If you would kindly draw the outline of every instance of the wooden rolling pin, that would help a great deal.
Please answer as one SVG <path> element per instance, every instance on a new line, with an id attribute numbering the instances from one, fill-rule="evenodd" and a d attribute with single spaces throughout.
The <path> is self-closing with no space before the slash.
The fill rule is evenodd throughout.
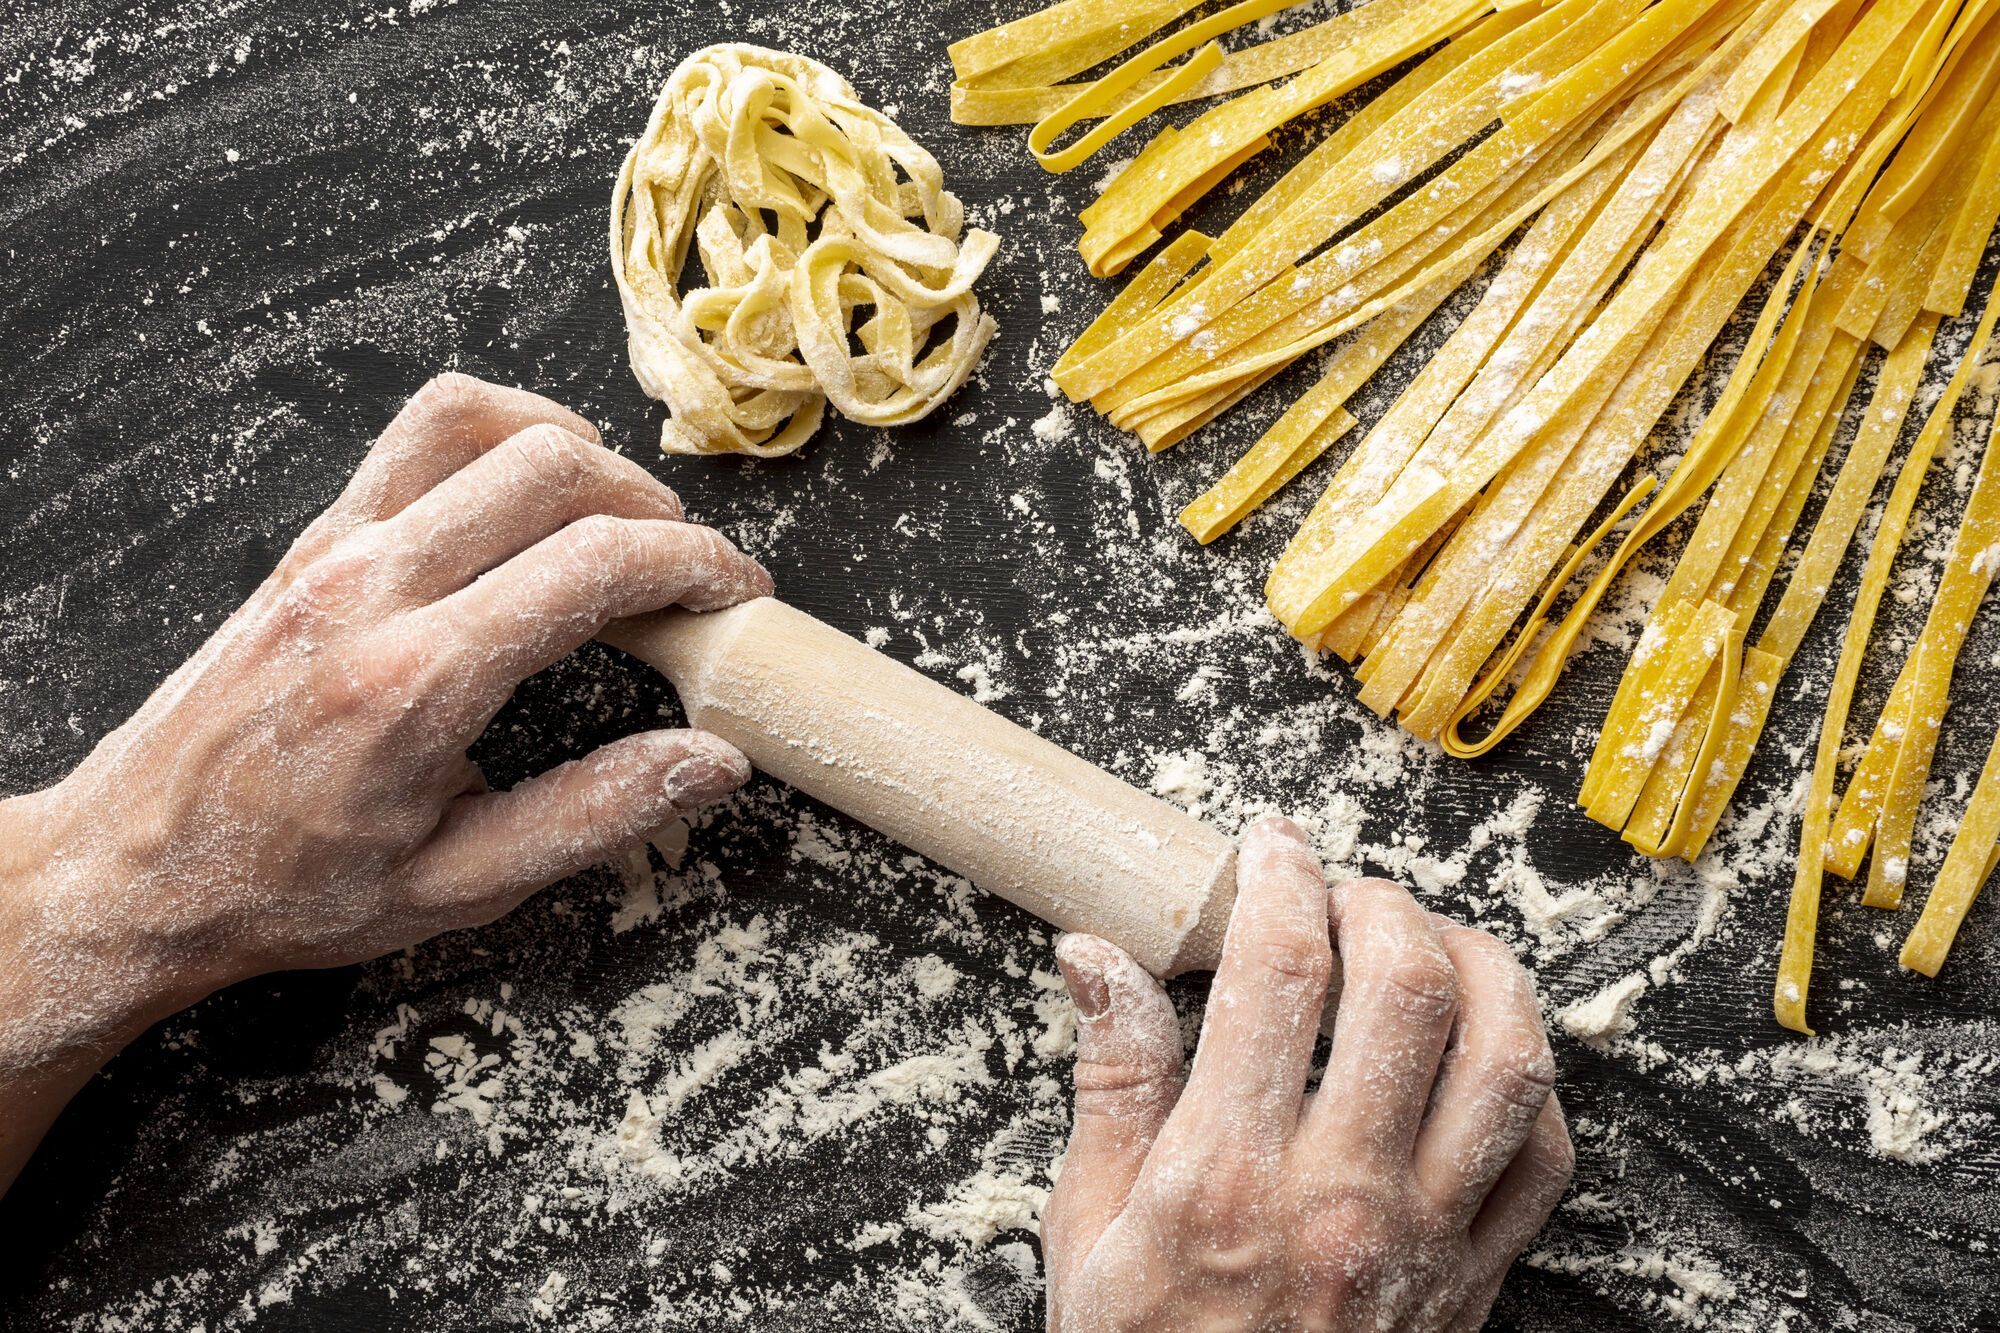
<path id="1" fill-rule="evenodd" d="M 1057 926 L 1110 938 L 1159 977 L 1214 968 L 1235 890 L 1235 847 L 1222 833 L 806 614 L 768 597 L 714 613 L 667 612 L 615 623 L 601 637 L 653 665 L 673 682 L 692 723 L 738 745 L 754 765 Z"/>

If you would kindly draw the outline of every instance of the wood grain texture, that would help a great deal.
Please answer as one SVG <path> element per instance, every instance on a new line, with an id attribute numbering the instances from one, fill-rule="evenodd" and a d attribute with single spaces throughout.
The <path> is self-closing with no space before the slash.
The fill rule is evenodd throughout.
<path id="1" fill-rule="evenodd" d="M 612 625 L 602 638 L 657 668 L 672 682 L 689 722 L 731 741 L 760 769 L 1065 931 L 1088 931 L 1119 945 L 1158 977 L 1215 969 L 1235 887 L 1233 841 L 1215 829 L 881 653 L 772 597 L 701 615 L 676 610 Z"/>

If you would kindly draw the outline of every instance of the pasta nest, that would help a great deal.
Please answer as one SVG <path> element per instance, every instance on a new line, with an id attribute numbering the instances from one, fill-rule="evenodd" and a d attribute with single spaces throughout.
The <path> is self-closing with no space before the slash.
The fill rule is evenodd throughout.
<path id="1" fill-rule="evenodd" d="M 698 50 L 675 68 L 618 177 L 612 200 L 608 244 L 627 326 L 631 367 L 642 388 L 669 408 L 661 445 L 669 453 L 739 453 L 773 458 L 797 450 L 816 430 L 827 402 L 847 418 L 879 427 L 919 420 L 964 383 L 996 328 L 971 289 L 997 249 L 997 236 L 964 226 L 964 207 L 944 186 L 937 161 L 831 69 L 806 57 L 737 43 Z M 690 244 L 696 246 L 708 285 L 680 291 Z"/>

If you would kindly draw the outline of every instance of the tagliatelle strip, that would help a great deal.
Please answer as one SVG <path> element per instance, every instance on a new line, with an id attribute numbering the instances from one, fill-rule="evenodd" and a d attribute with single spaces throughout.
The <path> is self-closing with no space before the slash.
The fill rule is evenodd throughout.
<path id="1" fill-rule="evenodd" d="M 1065 83 L 1060 80 L 1095 65 L 1196 6 L 1175 2 L 1139 10 L 1137 22 L 1108 29 L 1097 26 L 1107 8 L 1099 4 L 1081 28 L 1048 35 L 1045 53 L 996 63 L 994 54 L 967 48 L 979 38 L 953 45 L 952 117 L 961 124 L 1033 124 L 1050 139 L 1081 120 L 1110 115 L 1132 124 L 1124 109 L 1145 98 L 1171 106 L 1239 91 L 1310 69 L 1341 48 L 1368 39 L 1370 32 L 1424 0 L 1376 0 L 1287 35 L 1222 54 L 1190 80 L 1188 63 L 1168 68 L 1168 62 L 1279 12 L 1296 0 L 1244 0 L 1156 42 L 1095 80 Z M 1175 84 L 1169 96 L 1160 96 L 1161 88 Z"/>
<path id="2" fill-rule="evenodd" d="M 1327 240 L 1331 229 L 1380 202 L 1396 180 L 1332 172 L 1254 240 L 1238 243 L 1205 294 L 1178 296 L 1059 382 L 1074 398 L 1101 399 L 1105 390 L 1208 333 L 1211 353 L 1229 351 L 1236 342 L 1214 339 L 1211 322 L 1226 316 L 1241 320 L 1243 303 L 1282 279 L 1287 286 L 1280 300 L 1296 297 L 1293 308 L 1306 302 L 1316 274 L 1340 280 L 1373 269 L 1450 217 L 1483 190 L 1531 162 L 1591 107 L 1607 103 L 1631 77 L 1625 64 L 1657 56 L 1673 34 L 1672 19 L 1686 20 L 1690 2 L 1645 25 L 1634 24 L 1584 62 L 1573 63 L 1538 93 L 1525 94 L 1518 116 L 1444 171 L 1429 187 L 1408 197 L 1339 245 L 1298 267 L 1308 282 L 1294 294 L 1284 272 Z M 1449 145 L 1428 141 L 1434 114 L 1406 133 L 1386 127 L 1370 140 L 1390 139 L 1378 149 L 1402 171 L 1402 153 L 1421 149 L 1419 165 Z M 1461 69 L 1405 110 L 1409 120 L 1424 115 L 1430 100 L 1449 103 Z M 1558 47 L 1542 58 L 1557 63 L 1570 53 Z M 1530 89 L 1541 76 L 1539 63 L 1525 77 Z M 1587 10 L 1574 23 L 1583 27 L 1592 17 Z"/>
<path id="3" fill-rule="evenodd" d="M 1479 559 L 1479 552 L 1498 538 L 1463 531 L 1453 542 L 1463 545 L 1455 601 L 1444 603 L 1444 612 L 1458 616 L 1454 630 L 1417 681 L 1418 695 L 1403 702 L 1404 724 L 1419 735 L 1435 735 L 1456 713 L 1480 668 L 1559 562 L 1573 537 L 1615 483 L 1650 427 L 1755 277 L 1764 254 L 1786 222 L 1790 206 L 1782 204 L 1735 231 L 1721 255 L 1689 285 L 1658 332 L 1645 342 L 1600 409 L 1579 408 L 1575 419 L 1591 423 L 1572 444 L 1561 431 L 1545 431 L 1490 489 L 1480 516 L 1493 533 L 1509 533 L 1506 554 L 1499 561 Z"/>
<path id="4" fill-rule="evenodd" d="M 1730 708 L 1711 721 L 1696 760 L 1675 798 L 1677 803 L 1669 833 L 1650 854 L 1681 857 L 1691 862 L 1699 857 L 1743 775 L 1766 722 L 1776 685 L 1790 661 L 1759 647 L 1747 648 L 1740 657 Z M 1791 428 L 1811 433 L 1811 441 L 1783 501 L 1764 532 L 1730 601 L 1742 628 L 1747 626 L 1760 606 L 1816 480 L 1842 416 L 1838 409 L 1849 401 L 1860 367 L 1857 342 L 1836 340 L 1836 349 L 1818 372 L 1812 399 Z"/>
<path id="5" fill-rule="evenodd" d="M 1354 662 L 1361 701 L 1464 758 L 1487 751 L 1548 699 L 1590 617 L 1622 570 L 1687 511 L 1702 508 L 1602 728 L 1580 802 L 1649 856 L 1699 857 L 1755 751 L 1779 684 L 1859 528 L 1935 350 L 1943 321 L 1959 316 L 2000 207 L 2000 0 L 1584 0 L 1454 7 L 1412 0 L 1375 10 L 1380 41 L 1424 16 L 1457 33 L 1330 131 L 1206 247 L 1206 262 L 1165 285 L 1142 273 L 1145 296 L 1087 333 L 1056 367 L 1056 386 L 1156 449 L 1188 438 L 1310 351 L 1347 337 L 1312 387 L 1182 517 L 1197 538 L 1211 541 L 1336 444 L 1356 440 L 1270 574 L 1266 602 L 1295 638 Z M 1159 132 L 1085 211 L 1081 250 L 1094 273 L 1111 274 L 1149 248 L 1332 78 L 1333 65 L 1239 94 Z M 1882 849 L 1905 854 L 1935 735 L 1907 718 L 1943 716 L 1956 651 L 1985 579 L 1957 546 L 1929 623 L 1882 718 L 1898 743 L 1872 742 L 1847 799 L 1879 851 L 1871 878 L 1888 876 Z M 1664 483 L 1629 476 L 1649 436 L 1758 278 L 1780 269 L 1732 373 Z M 1330 377 L 1381 366 L 1435 296 L 1484 264 L 1494 276 L 1380 421 L 1356 431 Z M 1934 411 L 1904 461 L 1855 606 L 1826 724 L 1837 744 L 1875 608 L 1943 425 Z M 1820 871 L 1800 866 L 1775 1004 L 1782 1021 L 1802 1027 Z M 1886 353 L 1845 455 L 1834 450 L 1874 347 Z M 1785 565 L 1830 458 L 1838 472 L 1787 581 Z M 1174 60 L 1216 37 L 1197 24 L 1154 48 Z M 1115 109 L 1169 76 L 1158 64 L 1100 104 Z M 1833 815 L 1830 769 L 1804 834 Z M 1476 739 L 1468 720 L 1492 704 L 1499 719 Z M 1599 545 L 1616 538 L 1609 560 L 1585 577 Z"/>
<path id="6" fill-rule="evenodd" d="M 1458 283 L 1443 280 L 1363 327 L 1352 343 L 1331 358 L 1316 385 L 1294 403 L 1210 490 L 1193 502 L 1180 514 L 1180 523 L 1204 545 L 1221 536 L 1357 424 L 1357 419 L 1339 405 L 1356 392 Z M 1141 436 L 1153 448 L 1165 447 L 1173 438 L 1155 446 L 1142 427 Z"/>
<path id="7" fill-rule="evenodd" d="M 1902 965 L 1928 976 L 1936 976 L 1966 914 L 2000 859 L 2000 732 L 1995 738 L 1946 858 L 1920 916 L 1899 955 Z"/>
<path id="8" fill-rule="evenodd" d="M 1850 782 L 1830 833 L 1827 869 L 1850 878 L 1874 844 L 1865 904 L 1889 909 L 1899 905 L 1907 878 L 1914 821 L 1948 703 L 1953 670 L 1974 616 L 1993 583 L 2000 558 L 2000 459 L 1991 446 L 1991 430 L 1978 475 L 1954 539 L 1923 630 L 1912 649 L 1862 761 Z"/>
<path id="9" fill-rule="evenodd" d="M 1058 359 L 1050 372 L 1057 375 L 1111 342 L 1130 320 L 1158 305 L 1207 255 L 1213 243 L 1209 237 L 1191 229 L 1161 251 L 1142 273 L 1136 276 Z"/>
<path id="10" fill-rule="evenodd" d="M 1901 429 L 1929 355 L 1936 323 L 1931 319 L 1923 321 L 1887 358 L 1831 492 L 1777 608 L 1756 646 L 1745 651 L 1733 709 L 1722 721 L 1726 734 L 1711 738 L 1714 766 L 1699 769 L 1700 779 L 1684 796 L 1686 819 L 1675 818 L 1685 833 L 1665 850 L 1691 860 L 1698 855 L 1741 778 L 1763 730 L 1777 686 L 1831 586 L 1834 571 L 1842 561 Z M 1848 363 L 1836 401 L 1845 403 L 1858 369 L 1857 344 L 1837 334 L 1834 346 L 1850 353 L 1837 359 Z M 1840 414 L 1829 411 L 1813 448 L 1822 457 Z M 1805 498 L 1802 491 L 1786 498 L 1794 523 Z M 1765 569 L 1776 568 L 1776 549 L 1766 551 L 1758 561 Z"/>
<path id="11" fill-rule="evenodd" d="M 1303 608 L 1273 607 L 1296 633 L 1313 634 L 1331 614 L 1380 577 L 1382 563 L 1400 562 L 1441 514 L 1452 512 L 1487 484 L 1535 438 L 1579 428 L 1610 373 L 1622 373 L 1645 342 L 1648 328 L 1686 281 L 1720 233 L 1753 200 L 1784 212 L 1800 193 L 1811 193 L 1823 157 L 1841 142 L 1837 134 L 1792 161 L 1785 151 L 1817 133 L 1837 108 L 1846 121 L 1872 121 L 1889 78 L 1883 70 L 1899 47 L 1865 19 L 1800 99 L 1770 131 L 1747 142 L 1724 187 L 1693 192 L 1687 212 L 1653 246 L 1599 314 L 1530 393 L 1445 472 L 1434 468 L 1406 472 L 1370 515 L 1336 540 L 1321 593 Z M 1744 187 L 1761 169 L 1790 167 L 1781 195 L 1765 201 L 1762 189 Z M 1890 3 L 1870 15 L 1906 24 L 1916 6 Z M 1867 78 L 1853 79 L 1857 67 L 1869 69 Z"/>
<path id="12" fill-rule="evenodd" d="M 1948 430 L 1960 395 L 1989 342 L 2000 307 L 1993 288 L 1988 290 L 1985 308 L 1963 360 L 1918 433 L 1900 469 L 1871 546 L 1827 702 L 1801 826 L 1800 844 L 1774 995 L 1774 1014 L 1783 1027 L 1810 1034 L 1805 1009 L 1811 970 L 1838 758 L 1863 654 L 1872 633 L 1874 619 L 1929 465 Z"/>
<path id="13" fill-rule="evenodd" d="M 1103 61 L 1198 6 L 1200 0 L 1153 0 L 1149 3 L 1135 3 L 1131 0 L 1060 0 L 1056 5 L 950 44 L 948 54 L 958 81 L 991 80 L 1007 74 L 1013 87 L 1060 80 Z"/>
<path id="14" fill-rule="evenodd" d="M 1858 338 L 1872 335 L 1899 351 L 1884 372 L 1883 383 L 1792 589 L 1761 646 L 1744 655 L 1744 670 L 1756 673 L 1755 690 L 1720 720 L 1731 734 L 1706 738 L 1702 747 L 1711 757 L 1699 770 L 1673 771 L 1692 758 L 1685 744 L 1670 750 L 1654 792 L 1678 782 L 1689 809 L 1672 822 L 1684 832 L 1679 840 L 1656 844 L 1662 852 L 1694 858 L 1712 830 L 1761 732 L 1771 691 L 1841 556 L 1889 449 L 1929 350 L 1936 313 L 1919 331 L 1917 303 L 1944 257 L 1942 248 L 1918 238 L 1952 231 L 1951 220 L 1961 207 L 1984 207 L 1963 188 L 1936 191 L 1895 227 L 1910 232 L 1909 243 L 1877 246 L 1880 264 L 1868 264 L 1844 247 L 1827 283 L 1802 290 L 1787 319 L 1812 321 L 1774 401 L 1782 406 L 1807 402 L 1804 416 L 1815 422 L 1830 404 L 1826 392 L 1837 376 L 1851 381 Z M 1772 421 L 1735 443 L 1735 456 L 1677 566 L 1659 608 L 1712 587 L 1726 592 L 1746 626 L 1758 605 L 1824 451 L 1823 444 L 1810 451 L 1813 463 L 1801 479 L 1797 473 L 1810 427 L 1786 430 L 1781 446 Z M 1917 117 L 1913 137 L 1929 139 L 1937 121 L 1963 110 L 1947 95 Z M 1898 160 L 1859 204 L 1858 217 L 1880 216 L 1879 196 L 1899 179 Z M 1884 339 L 1883 309 L 1907 299 L 1894 334 Z M 1837 826 L 1827 868 L 1839 871 L 1846 845 Z M 1768 526 L 1783 512 L 1782 534 L 1773 541 Z M 1595 763 L 1585 782 L 1586 798 L 1599 773 Z M 1954 309 L 1963 303 L 1963 291 L 1947 293 Z M 1818 389 L 1807 398 L 1806 372 Z M 1616 729 L 1617 705 L 1606 733 Z M 1633 841 L 1648 846 L 1643 830 Z"/>
<path id="15" fill-rule="evenodd" d="M 1243 0 L 1158 42 L 1087 85 L 1042 90 L 1058 99 L 1038 119 L 1029 136 L 1029 148 L 1046 169 L 1060 173 L 1081 164 L 1111 139 L 1162 106 L 1243 89 L 1316 67 L 1350 48 L 1365 47 L 1377 34 L 1429 0 L 1379 0 L 1328 19 L 1308 30 L 1224 56 L 1216 39 L 1289 7 L 1296 0 Z M 1049 152 L 1054 140 L 1083 120 L 1102 118 L 1099 124 L 1065 150 Z M 1161 68 L 1166 62 L 1193 52 L 1187 61 L 1169 71 Z M 1016 97 L 1009 108 L 1025 109 L 1027 99 Z"/>
<path id="16" fill-rule="evenodd" d="M 661 446 L 668 452 L 782 455 L 799 448 L 817 427 L 826 402 L 851 419 L 878 426 L 920 420 L 957 389 L 973 369 L 996 327 L 970 289 L 997 249 L 995 235 L 964 228 L 962 206 L 943 186 L 937 162 L 831 70 L 808 58 L 729 43 L 700 50 L 675 68 L 621 171 L 612 198 L 608 247 L 628 329 L 631 366 L 645 392 L 668 405 Z M 697 246 L 710 285 L 682 295 L 678 287 L 690 245 Z M 938 342 L 933 333 L 949 320 L 950 335 Z"/>
<path id="17" fill-rule="evenodd" d="M 1087 228 L 1079 249 L 1099 277 L 1119 271 L 1129 238 L 1151 228 L 1154 232 L 1175 220 L 1198 196 L 1189 187 L 1211 188 L 1222 165 L 1243 161 L 1266 146 L 1273 131 L 1476 21 L 1491 7 L 1483 0 L 1429 0 L 1408 9 L 1378 10 L 1382 0 L 1373 0 L 1352 12 L 1371 23 L 1350 43 L 1288 82 L 1260 86 L 1206 112 L 1181 129 L 1158 137 L 1109 184 L 1101 198 L 1082 214 Z"/>
<path id="18" fill-rule="evenodd" d="M 1508 366 L 1484 371 L 1497 347 L 1566 256 L 1570 243 L 1628 168 L 1636 147 L 1606 162 L 1544 211 L 1482 294 L 1481 299 L 1409 385 L 1325 493 L 1300 532 L 1334 532 L 1347 524 L 1403 470 L 1449 409 L 1462 411 L 1445 429 L 1447 438 L 1474 423 L 1492 419 L 1536 367 L 1515 357 Z"/>
<path id="19" fill-rule="evenodd" d="M 1396 268 L 1384 284 L 1401 283 L 1364 301 L 1345 288 L 1309 309 L 1298 309 L 1327 275 L 1297 275 L 1279 309 L 1294 309 L 1292 316 L 1233 352 L 1229 366 L 1174 382 L 1170 366 L 1150 365 L 1144 374 L 1157 387 L 1127 406 L 1184 400 L 1283 365 L 1396 305 L 1443 274 L 1486 255 L 1512 230 L 1619 151 L 1674 100 L 1669 95 L 1653 97 L 1629 123 L 1608 133 L 1570 166 L 1570 158 L 1586 146 L 1573 129 L 1557 136 L 1556 156 L 1523 169 L 1517 163 L 1458 211 L 1458 217 L 1472 219 L 1470 227 L 1455 220 L 1423 231 L 1421 217 L 1396 223 L 1404 234 L 1415 224 L 1424 238 L 1397 251 Z M 1477 233 L 1447 252 L 1438 255 L 1438 242 L 1462 226 Z M 1372 253 L 1377 247 L 1374 242 L 1343 245 L 1335 258 L 1350 263 L 1349 255 Z M 1193 344 L 1198 351 L 1217 339 L 1213 331 L 1205 329 L 1194 335 Z M 1097 400 L 1099 406 L 1125 397 L 1124 388 Z M 1261 305 L 1250 313 L 1269 319 L 1269 307 Z M 1412 253 L 1420 261 L 1414 272 L 1408 272 Z M 1239 325 L 1242 319 L 1232 312 L 1228 322 Z"/>
<path id="20" fill-rule="evenodd" d="M 1679 499 L 1714 485 L 1717 489 L 1652 613 L 1644 643 L 1678 631 L 1667 629 L 1670 615 L 1713 596 L 1728 604 L 1742 622 L 1746 609 L 1734 603 L 1735 588 L 1718 586 L 1724 569 L 1743 552 L 1744 538 L 1761 538 L 1754 521 L 1754 493 L 1765 486 L 1774 450 L 1784 443 L 1799 444 L 1801 432 L 1791 430 L 1782 410 L 1798 401 L 1801 379 L 1818 369 L 1818 359 L 1834 336 L 1830 319 L 1849 283 L 1849 275 L 1837 266 L 1833 277 L 1821 288 L 1808 266 L 1804 285 L 1760 363 L 1747 357 L 1738 365 L 1724 402 L 1711 412 L 1670 484 L 1680 492 L 1654 505 L 1653 519 L 1677 511 Z M 1594 795 L 1622 738 L 1628 736 L 1645 691 L 1644 660 L 1636 651 L 1600 735 L 1599 745 L 1584 779 L 1580 800 L 1596 815 Z M 1789 285 L 1781 279 L 1767 300 L 1763 318 L 1768 323 L 1783 306 Z M 1690 758 L 1694 742 L 1684 742 L 1671 752 L 1672 759 Z M 1717 688 L 1733 694 L 1734 682 L 1720 682 Z M 1691 715 L 1684 721 L 1692 728 L 1698 721 Z M 1608 822 L 1620 828 L 1622 817 Z"/>
<path id="21" fill-rule="evenodd" d="M 1300 398 L 1210 490 L 1186 507 L 1178 517 L 1182 525 L 1204 546 L 1222 535 L 1357 424 L 1355 418 L 1338 405 L 1337 395 L 1327 391 L 1325 380 Z"/>

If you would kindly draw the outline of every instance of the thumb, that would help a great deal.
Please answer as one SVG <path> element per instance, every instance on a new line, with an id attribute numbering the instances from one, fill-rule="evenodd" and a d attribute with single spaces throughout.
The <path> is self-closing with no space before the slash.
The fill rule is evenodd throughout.
<path id="1" fill-rule="evenodd" d="M 1120 1213 L 1152 1145 L 1180 1094 L 1183 1060 L 1181 1031 L 1172 1005 L 1161 985 L 1124 951 L 1102 938 L 1072 933 L 1059 941 L 1056 958 L 1076 1007 L 1078 1019 L 1075 1120 L 1063 1165 L 1043 1219 L 1045 1257 L 1057 1281 L 1082 1260 L 1100 1235 Z"/>
<path id="2" fill-rule="evenodd" d="M 420 889 L 444 905 L 460 904 L 490 918 L 546 885 L 611 857 L 641 841 L 679 814 L 711 803 L 738 789 L 751 773 L 749 762 L 735 747 L 710 733 L 668 729 L 629 736 L 499 793 L 464 796 L 453 803 L 413 867 Z"/>

